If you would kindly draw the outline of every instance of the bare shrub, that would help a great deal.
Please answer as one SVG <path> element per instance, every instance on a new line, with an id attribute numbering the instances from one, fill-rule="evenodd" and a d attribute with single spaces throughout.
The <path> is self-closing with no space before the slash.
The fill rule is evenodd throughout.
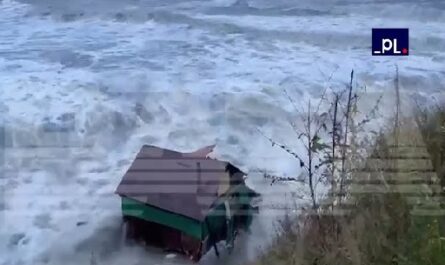
<path id="1" fill-rule="evenodd" d="M 319 139 L 313 142 L 316 130 L 306 128 L 300 135 L 307 147 L 314 146 L 323 146 L 316 152 L 308 152 L 302 158 L 298 153 L 294 155 L 305 169 L 309 178 L 328 179 L 325 183 L 331 187 L 329 208 L 312 197 L 312 204 L 318 206 L 304 212 L 295 219 L 285 218 L 281 224 L 282 230 L 277 236 L 276 242 L 265 255 L 259 258 L 256 264 L 317 265 L 378 265 L 382 264 L 401 265 L 445 264 L 445 221 L 443 216 L 423 216 L 411 214 L 413 206 L 408 203 L 407 194 L 390 189 L 383 173 L 369 167 L 369 159 L 384 159 L 393 156 L 391 149 L 399 145 L 399 134 L 403 133 L 400 123 L 401 102 L 398 69 L 394 80 L 395 98 L 394 122 L 386 132 L 373 132 L 371 137 L 362 137 L 364 125 L 374 118 L 378 105 L 363 118 L 357 115 L 359 97 L 352 89 L 352 84 L 342 93 L 333 93 L 327 119 L 323 120 L 320 131 L 326 131 L 332 142 L 324 142 Z M 445 107 L 436 106 L 432 108 L 418 108 L 416 119 L 434 163 L 437 173 L 445 172 Z M 371 183 L 382 183 L 387 190 L 383 192 L 357 192 L 350 184 L 357 180 L 357 169 L 370 169 L 367 181 Z M 312 113 L 305 116 L 305 121 L 315 123 L 313 128 L 317 128 L 316 117 L 323 116 Z M 275 181 L 302 181 L 298 178 L 281 178 L 274 176 L 268 176 Z M 418 199 L 432 200 L 427 195 L 418 193 Z M 307 161 L 311 159 L 316 160 L 312 171 Z M 392 134 L 395 142 L 387 143 L 387 136 Z M 286 145 L 278 145 L 284 150 L 292 152 Z M 441 175 L 442 186 L 445 182 L 445 176 Z M 312 185 L 306 178 L 305 183 Z M 346 100 L 342 95 L 347 94 Z"/>

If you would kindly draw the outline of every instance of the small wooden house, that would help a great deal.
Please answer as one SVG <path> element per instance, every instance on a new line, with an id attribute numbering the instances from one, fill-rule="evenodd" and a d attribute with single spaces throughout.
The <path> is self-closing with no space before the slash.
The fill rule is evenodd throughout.
<path id="1" fill-rule="evenodd" d="M 137 238 L 171 251 L 177 251 L 185 254 L 197 262 L 210 248 L 214 247 L 217 255 L 216 243 L 224 239 L 230 247 L 238 230 L 247 227 L 252 217 L 253 210 L 250 204 L 252 198 L 259 195 L 244 184 L 244 173 L 230 163 L 209 158 L 208 155 L 213 151 L 213 146 L 206 147 L 191 153 L 182 153 L 153 146 L 143 146 L 117 188 L 116 193 L 122 197 L 122 212 L 128 238 Z"/>

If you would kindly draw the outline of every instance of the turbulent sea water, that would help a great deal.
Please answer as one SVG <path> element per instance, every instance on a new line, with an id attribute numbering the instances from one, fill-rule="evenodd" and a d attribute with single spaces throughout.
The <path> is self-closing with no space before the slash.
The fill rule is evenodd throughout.
<path id="1" fill-rule="evenodd" d="M 287 120 L 293 109 L 283 90 L 287 91 L 298 104 L 317 98 L 327 85 L 342 88 L 347 82 L 352 68 L 357 74 L 357 82 L 367 87 L 370 102 L 392 87 L 396 63 L 399 67 L 401 87 L 407 94 L 426 100 L 443 95 L 445 88 L 445 0 L 381 0 L 301 0 L 200 1 L 182 0 L 83 0 L 69 1 L 47 0 L 2 0 L 0 6 L 0 259 L 0 265 L 28 265 L 90 264 L 92 251 L 99 264 L 188 264 L 180 258 L 168 259 L 156 249 L 123 248 L 119 245 L 120 231 L 120 215 L 119 200 L 112 192 L 142 144 L 152 144 L 188 152 L 209 144 L 217 144 L 215 156 L 229 160 L 247 171 L 265 170 L 289 175 L 298 174 L 298 166 L 292 158 L 270 144 L 257 132 L 256 127 L 283 142 L 296 137 Z M 252 234 L 241 237 L 235 254 L 217 260 L 211 252 L 203 259 L 202 264 L 238 264 L 255 257 L 274 233 L 273 214 L 263 215 L 255 221 Z M 371 57 L 371 31 L 373 27 L 410 27 L 410 57 Z M 261 192 L 279 194 L 267 203 L 282 204 L 289 191 L 299 191 L 300 187 L 270 186 L 253 172 L 250 183 Z"/>

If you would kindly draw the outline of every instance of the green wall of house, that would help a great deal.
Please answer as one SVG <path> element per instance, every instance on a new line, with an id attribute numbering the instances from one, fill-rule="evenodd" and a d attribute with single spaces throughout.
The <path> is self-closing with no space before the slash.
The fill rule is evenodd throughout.
<path id="1" fill-rule="evenodd" d="M 196 220 L 180 215 L 176 214 L 151 206 L 142 203 L 122 196 L 122 212 L 124 216 L 130 216 L 157 223 L 174 228 L 183 232 L 188 235 L 196 238 L 201 239 L 203 234 L 202 223 Z"/>
<path id="2" fill-rule="evenodd" d="M 214 233 L 219 233 L 224 232 L 226 220 L 224 201 L 229 200 L 230 204 L 231 204 L 232 214 L 236 214 L 237 209 L 242 205 L 249 204 L 252 198 L 248 195 L 247 195 L 250 190 L 244 185 L 239 185 L 232 188 L 232 190 L 225 196 L 219 198 L 215 203 L 216 206 L 209 212 L 205 222 L 201 222 L 197 220 L 188 217 L 163 210 L 159 208 L 142 203 L 135 200 L 124 197 L 122 197 L 122 212 L 124 216 L 130 216 L 153 222 L 174 228 L 188 235 L 201 240 L 205 239 L 209 233 L 209 229 Z M 231 197 L 235 193 L 239 195 L 236 197 Z"/>

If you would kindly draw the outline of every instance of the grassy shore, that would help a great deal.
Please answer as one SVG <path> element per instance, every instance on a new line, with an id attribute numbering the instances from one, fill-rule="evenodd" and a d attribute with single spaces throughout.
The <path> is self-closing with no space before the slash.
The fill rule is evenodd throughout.
<path id="1" fill-rule="evenodd" d="M 295 220 L 288 218 L 281 222 L 281 230 L 272 246 L 253 264 L 258 265 L 282 264 L 287 265 L 390 265 L 445 265 L 445 223 L 443 202 L 445 182 L 445 106 L 418 110 L 415 119 L 407 117 L 412 121 L 409 125 L 396 125 L 378 139 L 368 160 L 368 164 L 379 165 L 372 170 L 367 170 L 366 181 L 357 174 L 352 175 L 352 184 L 360 183 L 349 187 L 344 203 L 322 209 L 306 211 Z M 373 189 L 367 189 L 367 184 L 372 184 Z"/>
<path id="2" fill-rule="evenodd" d="M 408 192 L 397 187 L 398 182 L 392 182 L 392 188 L 382 192 L 356 192 L 350 188 L 347 203 L 315 213 L 307 212 L 296 220 L 287 220 L 282 223 L 282 233 L 278 235 L 274 245 L 255 264 L 276 264 L 291 265 L 296 264 L 319 265 L 323 264 L 330 265 L 353 265 L 410 264 L 423 265 L 427 264 L 436 265 L 445 264 L 445 225 L 442 207 L 436 202 L 441 202 L 441 196 L 437 192 L 437 181 L 432 180 L 431 175 L 418 173 L 419 179 L 409 178 L 400 165 L 396 171 L 400 171 L 397 180 L 404 184 L 411 183 L 412 190 Z M 445 112 L 428 113 L 428 123 L 420 123 L 420 128 L 435 171 L 441 178 L 440 184 L 444 184 L 444 159 L 443 152 L 445 145 L 445 139 L 438 128 L 443 128 Z M 384 139 L 380 139 L 371 157 L 389 157 L 393 146 Z M 383 172 L 383 180 L 379 178 L 381 172 L 369 173 L 368 181 L 378 185 L 383 181 L 389 183 L 393 180 L 387 173 Z M 418 155 L 418 147 L 412 154 Z M 343 214 L 334 214 L 339 209 Z M 406 142 L 398 144 L 412 144 Z"/>
<path id="3" fill-rule="evenodd" d="M 437 173 L 441 183 L 441 187 L 445 187 L 445 103 L 443 104 L 436 104 L 432 107 L 426 108 L 418 108 L 417 115 L 416 119 L 423 136 L 429 152 L 431 156 L 433 165 Z"/>

